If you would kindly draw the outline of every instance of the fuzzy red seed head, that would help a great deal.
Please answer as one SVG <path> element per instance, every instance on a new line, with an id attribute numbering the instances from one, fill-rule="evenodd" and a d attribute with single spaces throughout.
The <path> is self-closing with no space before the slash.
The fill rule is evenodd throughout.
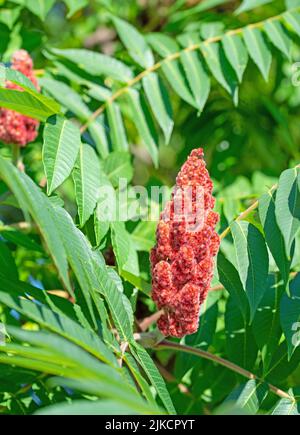
<path id="1" fill-rule="evenodd" d="M 37 132 L 39 125 L 38 121 L 11 110 L 2 108 L 0 108 L 0 141 L 1 141 L 7 144 L 15 144 L 24 147 L 28 143 L 34 141 L 37 136 Z M 30 79 L 34 86 L 39 90 L 38 84 L 33 69 L 33 62 L 29 54 L 24 50 L 20 50 L 15 52 L 11 60 L 11 68 L 20 72 Z M 22 91 L 20 87 L 11 82 L 6 82 L 6 88 Z"/>
<path id="2" fill-rule="evenodd" d="M 181 337 L 196 332 L 198 327 L 200 307 L 207 295 L 213 275 L 214 257 L 218 251 L 220 242 L 219 237 L 215 230 L 219 217 L 213 210 L 215 201 L 212 195 L 213 185 L 205 164 L 203 150 L 200 148 L 193 150 L 177 177 L 175 189 L 170 202 L 166 205 L 157 228 L 157 242 L 150 254 L 150 258 L 152 274 L 152 297 L 159 309 L 163 309 L 164 313 L 158 321 L 158 327 L 165 336 Z"/>

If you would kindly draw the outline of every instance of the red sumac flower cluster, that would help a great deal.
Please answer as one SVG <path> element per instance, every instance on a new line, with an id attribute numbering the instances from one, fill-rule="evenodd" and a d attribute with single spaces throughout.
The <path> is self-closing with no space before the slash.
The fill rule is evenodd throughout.
<path id="1" fill-rule="evenodd" d="M 205 165 L 203 150 L 200 148 L 193 151 L 177 176 L 176 183 L 172 198 L 161 215 L 157 230 L 157 242 L 150 255 L 152 274 L 152 297 L 159 309 L 163 309 L 164 313 L 158 321 L 158 327 L 165 336 L 181 337 L 196 332 L 198 328 L 200 307 L 207 295 L 213 275 L 214 258 L 218 251 L 220 242 L 219 237 L 215 230 L 219 217 L 213 210 L 215 201 L 212 195 L 213 185 Z M 188 189 L 190 193 L 190 214 L 182 213 L 178 216 L 178 207 L 176 199 L 182 195 Z M 197 208 L 201 204 L 202 211 L 202 222 L 197 227 Z M 202 192 L 202 202 L 198 204 L 197 190 Z"/>
<path id="2" fill-rule="evenodd" d="M 23 147 L 28 143 L 34 141 L 37 135 L 37 132 L 39 125 L 38 121 L 11 110 L 0 108 L 0 141 L 1 141 L 7 144 L 14 144 Z M 15 52 L 11 60 L 11 68 L 19 71 L 29 78 L 36 88 L 39 90 L 38 84 L 33 69 L 33 62 L 29 54 L 24 50 L 20 50 Z M 22 91 L 20 87 L 13 83 L 8 81 L 6 84 L 6 88 Z"/>

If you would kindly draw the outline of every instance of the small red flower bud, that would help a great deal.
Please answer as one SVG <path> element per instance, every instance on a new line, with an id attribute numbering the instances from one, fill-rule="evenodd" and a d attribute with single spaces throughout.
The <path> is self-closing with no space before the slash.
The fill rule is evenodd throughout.
<path id="1" fill-rule="evenodd" d="M 212 195 L 213 186 L 203 158 L 203 149 L 194 149 L 176 178 L 176 184 L 172 198 L 163 211 L 157 229 L 157 244 L 151 251 L 150 256 L 152 275 L 152 297 L 159 309 L 163 309 L 164 313 L 158 321 L 158 327 L 165 336 L 181 337 L 196 332 L 198 328 L 200 307 L 207 295 L 213 275 L 214 258 L 218 251 L 220 242 L 219 237 L 215 230 L 219 217 L 217 213 L 213 212 L 215 201 Z"/>
<path id="2" fill-rule="evenodd" d="M 26 144 L 35 140 L 37 136 L 37 132 L 39 125 L 38 121 L 11 110 L 0 108 L 0 141 L 1 141 L 7 144 L 15 144 L 21 147 L 26 146 Z M 39 90 L 38 84 L 33 69 L 33 62 L 29 54 L 24 50 L 20 50 L 15 52 L 11 60 L 11 68 L 19 71 L 29 78 L 36 88 Z M 22 91 L 20 87 L 11 82 L 6 82 L 6 88 Z"/>

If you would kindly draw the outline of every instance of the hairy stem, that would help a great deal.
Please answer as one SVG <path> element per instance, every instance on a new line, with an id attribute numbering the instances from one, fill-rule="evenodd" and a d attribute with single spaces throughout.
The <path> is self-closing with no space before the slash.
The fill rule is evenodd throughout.
<path id="1" fill-rule="evenodd" d="M 119 89 L 114 93 L 89 117 L 84 125 L 80 129 L 81 133 L 84 133 L 88 128 L 91 122 L 96 121 L 94 120 L 104 112 L 106 107 L 128 91 L 132 87 L 139 82 L 145 77 L 161 68 L 163 64 L 167 63 L 174 60 L 179 59 L 182 53 L 195 51 L 200 49 L 202 45 L 208 45 L 220 41 L 224 36 L 228 35 L 232 35 L 241 34 L 245 27 L 241 27 L 236 29 L 230 30 L 224 34 L 212 37 L 206 40 L 199 43 L 193 44 L 177 52 L 172 53 L 167 56 L 150 67 L 146 69 L 140 73 L 135 77 L 129 81 L 127 83 L 125 86 Z M 252 29 L 255 28 L 259 28 L 263 26 L 265 22 L 265 20 L 249 25 Z M 282 13 L 270 18 L 269 17 L 269 21 L 278 21 L 282 19 Z M 295 8 L 289 11 L 299 11 L 299 7 Z"/>
<path id="2" fill-rule="evenodd" d="M 253 211 L 258 208 L 259 204 L 259 202 L 258 200 L 253 203 L 253 204 L 237 217 L 234 221 L 240 221 L 244 219 Z M 221 240 L 225 238 L 229 233 L 231 230 L 230 226 L 229 226 L 221 233 L 220 238 Z M 277 188 L 277 185 L 275 185 L 269 190 L 271 191 Z"/>
<path id="3" fill-rule="evenodd" d="M 199 349 L 166 340 L 164 340 L 156 345 L 155 349 L 166 349 L 184 352 L 190 354 L 206 359 L 221 365 L 251 380 L 256 380 L 259 382 L 266 382 L 251 372 L 231 362 L 209 352 Z M 295 402 L 294 398 L 284 391 L 271 384 L 267 383 L 269 388 L 273 393 L 282 398 L 290 400 L 291 402 Z"/>

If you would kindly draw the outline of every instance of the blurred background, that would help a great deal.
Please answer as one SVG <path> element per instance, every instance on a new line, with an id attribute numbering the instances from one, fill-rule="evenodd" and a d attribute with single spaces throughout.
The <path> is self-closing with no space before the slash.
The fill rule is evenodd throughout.
<path id="1" fill-rule="evenodd" d="M 300 96 L 300 87 L 293 86 L 291 77 L 293 73 L 292 64 L 275 53 L 269 83 L 265 82 L 255 65 L 251 62 L 246 71 L 239 95 L 239 106 L 234 108 L 233 101 L 219 85 L 214 85 L 208 101 L 201 116 L 172 93 L 172 102 L 175 118 L 175 127 L 170 146 L 165 147 L 161 137 L 160 158 L 160 170 L 155 172 L 147 163 L 147 158 L 136 151 L 136 164 L 135 183 L 146 184 L 150 177 L 155 177 L 167 184 L 172 184 L 179 167 L 193 147 L 204 146 L 208 164 L 212 175 L 221 187 L 230 186 L 240 176 L 244 178 L 240 180 L 247 194 L 254 177 L 263 174 L 277 178 L 281 171 L 299 161 L 299 145 L 300 133 L 298 121 Z M 218 6 L 203 11 L 202 5 L 208 2 L 193 0 L 91 0 L 86 7 L 69 17 L 66 3 L 56 2 L 44 21 L 20 5 L 22 1 L 1 1 L 0 2 L 0 56 L 7 61 L 14 50 L 20 47 L 27 49 L 34 58 L 37 70 L 50 66 L 55 67 L 47 57 L 47 47 L 70 48 L 86 48 L 118 57 L 126 62 L 126 56 L 109 19 L 111 13 L 129 21 L 143 33 L 161 31 L 174 37 L 187 32 L 200 32 L 205 37 L 220 33 L 226 28 L 235 28 L 275 15 L 284 9 L 284 1 L 269 2 L 260 8 L 238 15 L 233 14 L 241 2 L 216 0 L 209 2 Z M 300 59 L 300 52 L 295 47 L 293 57 L 295 62 Z M 36 161 L 38 170 L 39 157 L 29 155 Z M 134 146 L 134 134 L 131 138 Z M 259 181 L 256 187 L 262 186 Z"/>

